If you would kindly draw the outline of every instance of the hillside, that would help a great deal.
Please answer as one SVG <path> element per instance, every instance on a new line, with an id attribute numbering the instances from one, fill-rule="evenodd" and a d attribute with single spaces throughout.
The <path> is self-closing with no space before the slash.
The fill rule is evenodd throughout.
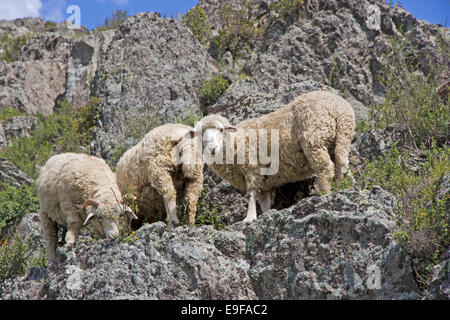
<path id="1" fill-rule="evenodd" d="M 380 0 L 253 0 L 202 0 L 179 20 L 160 17 L 158 13 L 142 13 L 91 31 L 31 18 L 0 22 L 0 298 L 5 299 L 450 299 L 450 206 L 449 202 L 450 152 L 450 113 L 448 93 L 450 82 L 449 29 L 416 19 L 400 6 L 393 7 Z M 206 166 L 204 187 L 195 227 L 180 226 L 167 231 L 163 222 L 145 225 L 128 236 L 115 240 L 96 240 L 87 229 L 72 249 L 61 242 L 56 263 L 47 269 L 43 240 L 39 225 L 39 200 L 33 187 L 40 168 L 51 155 L 63 152 L 84 152 L 104 158 L 114 169 L 120 156 L 153 128 L 172 121 L 192 125 L 204 115 L 220 112 L 234 123 L 274 111 L 300 94 L 319 89 L 332 90 L 347 99 L 353 106 L 358 123 L 351 151 L 350 165 L 357 184 L 346 181 L 333 185 L 333 193 L 322 195 L 314 191 L 315 178 L 282 186 L 276 190 L 274 209 L 259 216 L 255 223 L 242 224 L 247 206 L 245 195 L 214 175 Z"/>

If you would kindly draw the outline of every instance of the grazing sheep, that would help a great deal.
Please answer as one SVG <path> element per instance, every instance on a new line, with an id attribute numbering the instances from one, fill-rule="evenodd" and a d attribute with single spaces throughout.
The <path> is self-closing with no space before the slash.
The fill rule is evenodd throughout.
<path id="1" fill-rule="evenodd" d="M 197 123 L 191 134 L 201 138 L 195 143 L 203 143 L 205 161 L 218 176 L 226 180 L 238 189 L 247 192 L 248 204 L 247 216 L 244 221 L 249 222 L 256 219 L 256 200 L 257 198 L 263 212 L 270 210 L 272 203 L 271 195 L 274 188 L 281 185 L 306 179 L 315 174 L 318 178 L 319 189 L 324 192 L 329 192 L 331 188 L 329 180 L 335 176 L 335 167 L 331 157 L 334 157 L 336 164 L 336 178 L 340 179 L 346 172 L 350 177 L 348 154 L 355 127 L 355 116 L 351 105 L 344 99 L 332 93 L 324 91 L 315 91 L 298 96 L 295 100 L 273 112 L 259 117 L 243 121 L 233 127 L 227 119 L 218 115 L 207 116 Z M 258 147 L 258 159 L 251 161 L 251 152 L 255 155 Z M 238 160 L 242 155 L 246 156 L 244 162 Z M 261 148 L 267 140 L 267 149 Z M 271 155 L 270 162 L 263 158 Z M 238 151 L 240 142 L 243 151 Z M 225 153 L 228 160 L 223 159 Z M 255 136 L 251 138 L 252 131 Z"/>
<path id="2" fill-rule="evenodd" d="M 119 187 L 124 193 L 133 188 L 138 208 L 137 214 L 141 221 L 145 219 L 149 222 L 161 220 L 165 211 L 167 215 L 168 227 L 179 224 L 176 211 L 177 196 L 179 199 L 183 194 L 187 207 L 189 225 L 194 225 L 198 199 L 203 187 L 203 163 L 194 163 L 186 160 L 192 155 L 193 143 L 189 133 L 192 127 L 180 124 L 166 124 L 152 130 L 136 145 L 127 151 L 118 162 L 116 174 Z"/>
<path id="3" fill-rule="evenodd" d="M 91 222 L 96 233 L 99 238 L 113 238 L 119 236 L 119 216 L 125 213 L 136 219 L 130 209 L 120 204 L 122 199 L 116 181 L 116 177 L 104 160 L 84 154 L 66 153 L 51 157 L 42 169 L 39 177 L 36 182 L 37 191 L 40 199 L 40 212 L 41 224 L 46 242 L 47 259 L 50 263 L 55 260 L 57 240 L 57 225 L 61 225 L 67 228 L 66 243 L 74 243 L 77 239 L 80 228 Z"/>

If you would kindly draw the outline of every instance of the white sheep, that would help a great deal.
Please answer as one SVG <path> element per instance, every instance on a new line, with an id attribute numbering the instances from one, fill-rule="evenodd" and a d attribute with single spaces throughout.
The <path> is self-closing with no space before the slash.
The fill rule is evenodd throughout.
<path id="1" fill-rule="evenodd" d="M 205 161 L 218 176 L 226 180 L 238 189 L 247 192 L 248 202 L 247 216 L 244 221 L 250 222 L 256 219 L 256 200 L 257 198 L 263 212 L 268 211 L 272 204 L 272 192 L 275 187 L 309 178 L 317 174 L 319 189 L 324 192 L 329 192 L 331 188 L 329 180 L 335 176 L 335 167 L 331 157 L 334 156 L 336 164 L 336 178 L 340 179 L 346 172 L 350 177 L 348 154 L 355 127 L 355 116 L 352 106 L 344 99 L 335 94 L 325 91 L 314 91 L 299 96 L 295 100 L 273 112 L 260 117 L 246 120 L 233 127 L 227 119 L 217 114 L 207 116 L 197 123 L 190 135 L 197 135 L 197 144 L 202 143 L 204 150 Z M 251 160 L 259 149 L 259 158 Z M 272 156 L 268 159 L 264 159 L 268 153 Z M 267 149 L 263 146 L 267 140 Z M 238 145 L 243 146 L 240 152 Z M 245 156 L 244 163 L 241 156 Z"/>
<path id="2" fill-rule="evenodd" d="M 188 133 L 194 128 L 181 124 L 165 124 L 150 131 L 138 144 L 126 151 L 119 161 L 117 167 L 116 174 L 119 187 L 123 193 L 134 190 L 138 207 L 137 215 L 141 220 L 145 219 L 149 222 L 160 220 L 165 212 L 167 214 L 168 228 L 179 224 L 177 213 L 177 199 L 183 195 L 187 206 L 188 224 L 192 226 L 195 222 L 195 215 L 197 207 L 197 202 L 203 187 L 203 162 L 196 163 L 185 161 L 191 157 L 193 150 L 193 141 Z"/>
<path id="3" fill-rule="evenodd" d="M 57 225 L 63 226 L 68 229 L 65 237 L 66 243 L 72 244 L 77 240 L 80 228 L 91 222 L 96 233 L 99 238 L 113 238 L 119 236 L 119 216 L 126 213 L 133 218 L 137 218 L 128 207 L 121 205 L 122 198 L 116 182 L 116 177 L 104 160 L 84 154 L 65 153 L 51 157 L 42 169 L 39 177 L 36 182 L 37 191 L 40 199 L 40 212 L 41 224 L 46 242 L 47 260 L 51 262 L 55 260 L 57 240 Z M 129 219 L 124 219 L 124 223 L 129 223 Z"/>

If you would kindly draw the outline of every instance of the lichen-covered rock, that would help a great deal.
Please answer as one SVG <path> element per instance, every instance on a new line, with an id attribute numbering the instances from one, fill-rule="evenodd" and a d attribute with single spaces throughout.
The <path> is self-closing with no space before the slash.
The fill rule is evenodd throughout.
<path id="1" fill-rule="evenodd" d="M 111 158 L 112 148 L 125 145 L 129 147 L 139 141 L 151 128 L 139 128 L 135 121 L 145 116 L 150 122 L 152 117 L 161 123 L 172 122 L 181 119 L 185 111 L 191 109 L 200 113 L 200 105 L 197 91 L 200 87 L 202 82 L 218 71 L 213 61 L 204 48 L 184 25 L 172 19 L 162 19 L 158 13 L 140 13 L 128 19 L 118 27 L 106 50 L 101 55 L 96 74 L 91 87 L 91 94 L 101 99 L 103 105 L 102 112 L 102 129 L 96 133 L 96 142 L 94 146 L 94 152 L 106 158 Z M 127 140 L 131 131 L 141 133 L 139 137 Z"/>
<path id="2" fill-rule="evenodd" d="M 418 288 L 413 278 L 410 261 L 406 253 L 392 238 L 392 233 L 395 229 L 393 210 L 394 196 L 375 186 L 372 190 L 358 191 L 350 190 L 332 193 L 321 197 L 310 197 L 289 208 L 280 211 L 272 210 L 261 215 L 256 222 L 249 224 L 240 222 L 218 231 L 209 226 L 195 227 L 180 226 L 172 230 L 167 230 L 164 223 L 160 222 L 144 226 L 125 240 L 78 241 L 72 249 L 66 246 L 58 249 L 56 262 L 38 277 L 29 276 L 6 281 L 0 287 L 0 295 L 5 299 L 16 299 L 22 297 L 29 299 L 281 299 L 416 299 Z M 42 283 L 38 288 L 37 281 Z"/>

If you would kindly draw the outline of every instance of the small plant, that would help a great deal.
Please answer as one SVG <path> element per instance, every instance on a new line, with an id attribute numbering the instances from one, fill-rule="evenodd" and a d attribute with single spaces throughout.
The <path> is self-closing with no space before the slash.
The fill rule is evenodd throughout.
<path id="1" fill-rule="evenodd" d="M 209 45 L 209 42 L 212 36 L 211 26 L 208 20 L 208 18 L 204 10 L 200 6 L 195 6 L 188 11 L 181 19 L 182 23 L 183 23 L 191 30 L 193 34 L 199 41 L 202 45 L 207 46 Z"/>
<path id="2" fill-rule="evenodd" d="M 283 0 L 271 3 L 270 10 L 277 13 L 281 19 L 289 24 L 294 23 L 301 15 L 305 13 L 305 0 Z"/>
<path id="3" fill-rule="evenodd" d="M 17 233 L 14 238 L 10 240 L 4 240 L 0 247 L 0 283 L 7 279 L 12 277 L 24 275 L 28 271 L 28 266 L 27 245 L 22 240 Z"/>
<path id="4" fill-rule="evenodd" d="M 212 225 L 217 231 L 225 227 L 225 225 L 219 216 L 218 207 L 216 206 L 212 208 L 207 206 L 204 199 L 205 195 L 205 191 L 203 191 L 197 203 L 197 208 L 195 222 L 196 226 L 208 225 Z M 188 216 L 186 211 L 186 207 L 183 203 L 177 206 L 177 215 L 182 225 L 187 225 L 188 221 Z"/>
<path id="5" fill-rule="evenodd" d="M 20 116 L 26 116 L 26 114 L 15 109 L 13 108 L 7 107 L 3 109 L 2 109 L 0 113 L 0 121 L 13 119 L 13 117 Z"/>
<path id="6" fill-rule="evenodd" d="M 104 24 L 94 29 L 95 32 L 100 32 L 108 30 L 115 29 L 122 23 L 127 20 L 128 16 L 128 12 L 125 10 L 116 10 L 110 17 L 106 17 L 105 20 Z"/>
<path id="7" fill-rule="evenodd" d="M 450 140 L 450 105 L 449 100 L 443 101 L 437 93 L 439 69 L 435 67 L 426 75 L 418 72 L 420 65 L 415 59 L 413 50 L 407 41 L 403 41 L 391 36 L 391 43 L 392 49 L 383 57 L 386 62 L 383 72 L 377 77 L 385 91 L 385 98 L 383 104 L 373 109 L 372 118 L 378 128 L 383 128 L 389 124 L 395 123 L 403 126 L 407 129 L 408 137 L 417 148 L 422 144 L 431 145 L 433 139 L 441 146 Z"/>
<path id="8" fill-rule="evenodd" d="M 59 109 L 49 116 L 38 114 L 38 121 L 34 128 L 30 131 L 30 136 L 24 136 L 15 139 L 11 145 L 0 151 L 0 156 L 7 158 L 12 162 L 21 170 L 34 179 L 38 177 L 39 173 L 39 169 L 54 153 L 71 152 L 82 152 L 88 148 L 92 137 L 92 131 L 97 124 L 97 121 L 100 116 L 100 101 L 95 98 L 91 98 L 87 104 L 78 110 L 74 110 L 70 104 L 63 100 Z"/>
<path id="9" fill-rule="evenodd" d="M 235 6 L 233 0 L 224 0 L 217 14 L 217 18 L 220 28 L 218 31 L 218 35 L 211 40 L 211 44 L 216 50 L 210 50 L 214 58 L 219 59 L 225 52 L 229 51 L 235 59 L 240 58 L 242 54 L 251 50 L 254 48 L 255 42 L 262 33 L 263 29 L 259 26 L 258 21 L 254 16 L 255 6 L 255 2 L 240 0 L 238 6 Z"/>
<path id="10" fill-rule="evenodd" d="M 8 62 L 12 62 L 16 61 L 18 57 L 23 46 L 24 47 L 31 38 L 32 34 L 30 33 L 20 36 L 14 37 L 11 32 L 5 32 L 0 35 L 0 60 Z"/>
<path id="11" fill-rule="evenodd" d="M 190 108 L 185 111 L 181 117 L 177 119 L 177 123 L 186 124 L 184 125 L 192 126 L 192 128 L 195 124 L 197 122 L 202 118 L 202 114 L 194 108 Z"/>
<path id="12" fill-rule="evenodd" d="M 25 185 L 19 188 L 6 183 L 0 183 L 0 232 L 6 227 L 10 227 L 17 221 L 26 214 L 30 212 L 35 212 L 39 210 L 39 198 L 34 188 L 30 186 Z"/>
<path id="13" fill-rule="evenodd" d="M 218 101 L 221 96 L 225 93 L 229 86 L 229 82 L 220 75 L 219 75 L 211 78 L 211 79 L 203 81 L 201 87 L 199 91 L 200 103 L 201 103 L 202 109 L 205 113 L 207 107 L 212 105 Z"/>

